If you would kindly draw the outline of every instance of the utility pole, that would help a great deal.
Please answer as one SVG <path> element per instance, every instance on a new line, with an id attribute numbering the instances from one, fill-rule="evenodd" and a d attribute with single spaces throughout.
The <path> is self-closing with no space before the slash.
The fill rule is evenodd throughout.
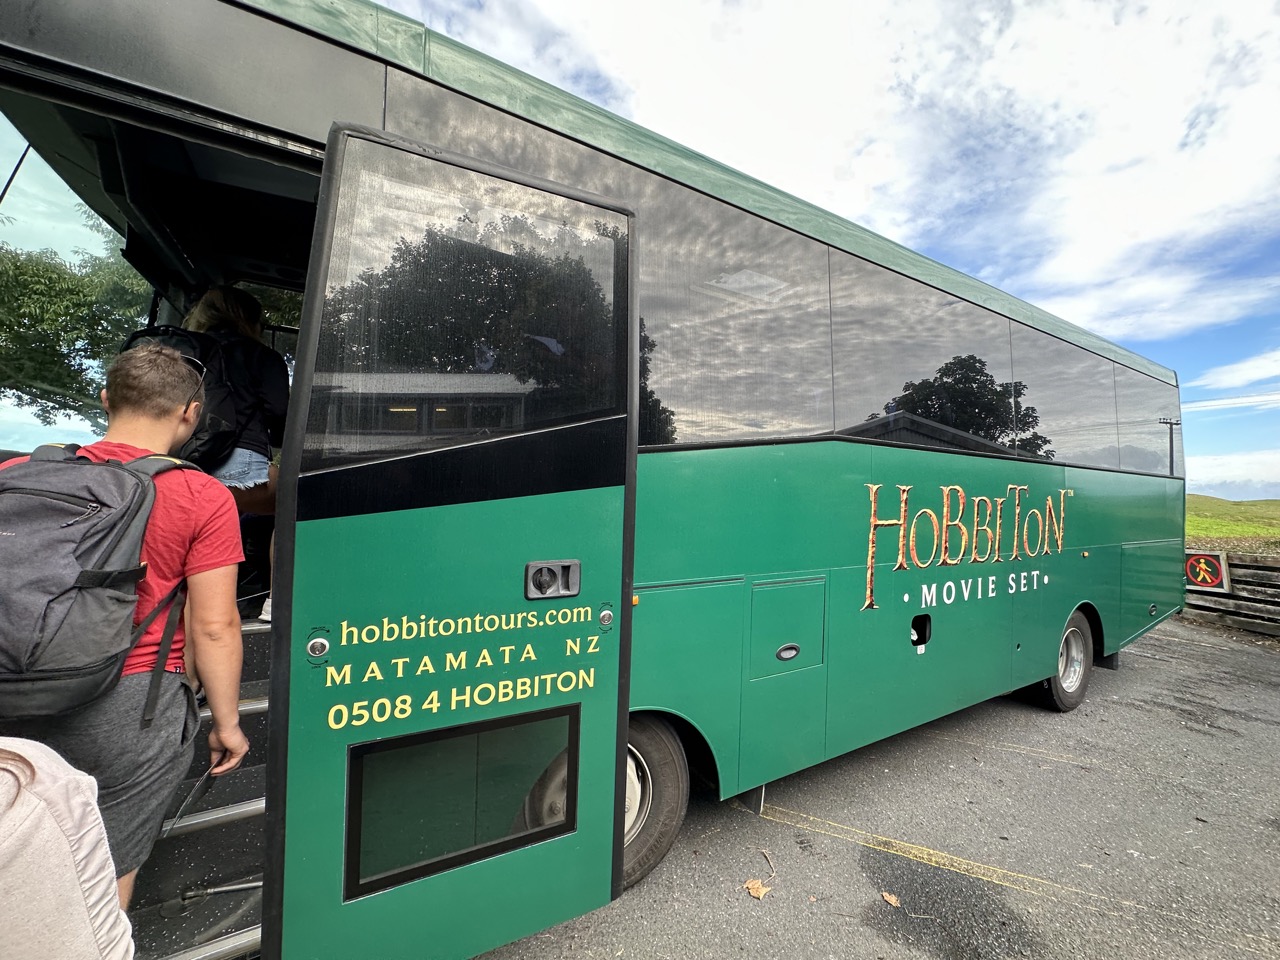
<path id="1" fill-rule="evenodd" d="M 1180 426 L 1182 422 L 1180 419 L 1164 418 L 1159 418 L 1158 422 L 1168 426 L 1169 430 L 1169 475 L 1174 476 L 1174 469 L 1175 465 L 1174 454 L 1174 426 Z"/>

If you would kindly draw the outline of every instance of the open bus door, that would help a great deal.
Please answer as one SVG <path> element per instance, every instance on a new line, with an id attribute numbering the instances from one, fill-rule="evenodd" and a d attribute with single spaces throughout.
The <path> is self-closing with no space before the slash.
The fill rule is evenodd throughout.
<path id="1" fill-rule="evenodd" d="M 605 904 L 621 889 L 620 781 L 625 750 L 635 438 L 631 402 L 636 377 L 628 214 L 603 201 L 360 128 L 335 126 L 328 141 L 281 481 L 276 575 L 264 956 L 464 958 Z"/>

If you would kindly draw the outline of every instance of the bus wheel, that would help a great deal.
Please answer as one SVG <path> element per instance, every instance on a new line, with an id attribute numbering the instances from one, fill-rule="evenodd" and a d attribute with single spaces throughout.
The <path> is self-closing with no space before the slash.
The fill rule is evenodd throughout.
<path id="1" fill-rule="evenodd" d="M 675 841 L 686 813 L 690 781 L 686 757 L 680 741 L 669 725 L 660 719 L 638 715 L 630 718 L 626 767 L 624 821 L 624 887 L 630 887 L 642 879 L 661 861 Z"/>
<path id="2" fill-rule="evenodd" d="M 1075 611 L 1068 620 L 1059 646 L 1057 671 L 1055 675 L 1042 682 L 1041 699 L 1044 706 L 1062 712 L 1072 711 L 1083 702 L 1091 674 L 1093 655 L 1093 643 L 1090 625 L 1083 613 Z"/>

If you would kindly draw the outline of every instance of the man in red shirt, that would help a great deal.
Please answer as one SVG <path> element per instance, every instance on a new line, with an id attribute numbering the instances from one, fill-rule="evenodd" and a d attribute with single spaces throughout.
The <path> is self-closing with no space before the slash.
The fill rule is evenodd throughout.
<path id="1" fill-rule="evenodd" d="M 238 716 L 242 645 L 235 595 L 238 563 L 243 559 L 238 518 L 231 494 L 222 484 L 196 469 L 177 469 L 155 477 L 156 496 L 140 552 L 148 572 L 139 585 L 135 625 L 183 578 L 189 595 L 184 622 L 179 623 L 165 667 L 156 714 L 150 724 L 143 722 L 143 708 L 166 617 L 156 617 L 125 661 L 121 681 L 109 694 L 66 716 L 3 724 L 2 733 L 42 741 L 98 781 L 99 804 L 114 860 L 121 906 L 128 907 L 138 869 L 150 853 L 170 800 L 192 761 L 199 721 L 193 690 L 185 675 L 184 658 L 189 655 L 214 718 L 208 741 L 213 776 L 237 769 L 249 749 Z M 203 394 L 202 373 L 171 348 L 149 343 L 124 352 L 110 366 L 102 399 L 109 420 L 104 439 L 81 448 L 79 454 L 96 461 L 125 460 L 178 450 L 198 425 Z"/>

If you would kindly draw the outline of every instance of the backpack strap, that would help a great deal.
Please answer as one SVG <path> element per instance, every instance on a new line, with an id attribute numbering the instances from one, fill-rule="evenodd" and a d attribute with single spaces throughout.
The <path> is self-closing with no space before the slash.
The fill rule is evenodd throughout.
<path id="1" fill-rule="evenodd" d="M 182 580 L 140 621 L 133 632 L 132 641 L 135 645 L 147 628 L 152 624 L 167 605 L 169 609 L 164 628 L 144 707 L 143 720 L 145 724 L 150 724 L 154 717 L 160 691 L 161 678 L 166 670 L 168 658 L 176 630 L 177 623 L 185 604 L 185 580 Z"/>
<path id="2" fill-rule="evenodd" d="M 144 577 L 147 569 L 145 563 L 137 567 L 119 570 L 81 570 L 73 584 L 77 588 L 114 587 L 127 587 L 135 584 Z M 194 465 L 180 459 L 156 454 L 149 454 L 120 465 L 134 473 L 152 480 L 159 474 L 172 469 L 200 469 Z M 74 459 L 79 445 L 69 444 L 64 446 L 56 445 L 44 445 L 32 454 L 33 458 L 41 451 L 50 451 L 39 459 Z M 158 605 L 163 607 L 167 598 Z"/>
<path id="3" fill-rule="evenodd" d="M 30 456 L 30 460 L 39 460 L 58 461 L 76 459 L 80 448 L 79 444 L 72 443 L 64 444 L 51 443 L 37 446 Z"/>
<path id="4" fill-rule="evenodd" d="M 143 722 L 148 725 L 154 718 L 160 692 L 161 679 L 166 670 L 168 659 L 179 618 L 185 605 L 186 580 L 180 580 L 135 627 L 132 641 L 135 645 L 145 631 L 168 605 L 169 610 L 166 620 L 144 707 Z M 123 464 L 128 470 L 153 480 L 158 475 L 172 469 L 200 469 L 194 465 L 182 459 L 156 454 L 138 458 Z"/>
<path id="5" fill-rule="evenodd" d="M 137 567 L 117 570 L 81 570 L 72 585 L 76 588 L 115 587 L 127 587 L 137 583 L 145 576 L 147 565 L 143 563 Z"/>
<path id="6" fill-rule="evenodd" d="M 193 469 L 199 471 L 199 467 L 194 464 L 176 457 L 159 454 L 149 454 L 127 462 L 123 465 L 134 473 L 154 479 L 158 475 L 172 469 Z"/>

